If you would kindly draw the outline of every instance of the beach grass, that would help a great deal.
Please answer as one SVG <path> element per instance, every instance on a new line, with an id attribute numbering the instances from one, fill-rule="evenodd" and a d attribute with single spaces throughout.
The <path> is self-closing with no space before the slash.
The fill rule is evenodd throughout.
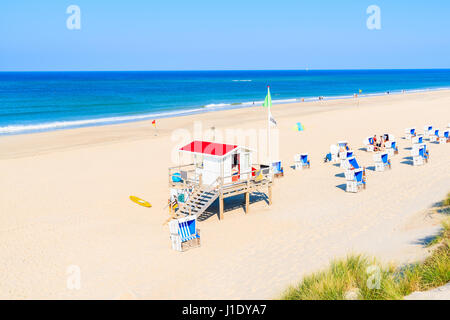
<path id="1" fill-rule="evenodd" d="M 443 202 L 443 206 L 447 207 L 450 206 L 450 193 L 448 193 L 446 198 Z"/>
<path id="2" fill-rule="evenodd" d="M 398 268 L 392 265 L 384 266 L 374 258 L 361 255 L 350 255 L 344 259 L 333 260 L 327 269 L 307 276 L 297 285 L 289 287 L 280 298 L 284 300 L 344 300 L 348 299 L 367 300 L 398 300 L 416 291 L 426 291 L 444 285 L 450 281 L 450 217 L 446 217 L 442 223 L 442 231 L 430 244 L 432 252 L 430 256 L 423 261 Z M 441 205 L 445 208 L 450 202 L 450 193 Z"/>

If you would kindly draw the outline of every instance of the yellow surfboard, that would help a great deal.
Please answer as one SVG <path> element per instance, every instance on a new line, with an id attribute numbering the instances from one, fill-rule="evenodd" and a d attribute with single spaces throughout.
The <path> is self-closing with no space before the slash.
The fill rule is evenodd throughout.
<path id="1" fill-rule="evenodd" d="M 151 207 L 153 206 L 148 202 L 135 196 L 130 196 L 130 200 L 131 200 L 136 203 L 142 206 L 150 208 Z"/>

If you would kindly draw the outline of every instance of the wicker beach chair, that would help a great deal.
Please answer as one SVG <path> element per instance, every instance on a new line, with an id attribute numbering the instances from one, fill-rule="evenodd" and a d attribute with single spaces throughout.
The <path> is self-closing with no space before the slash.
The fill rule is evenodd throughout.
<path id="1" fill-rule="evenodd" d="M 409 128 L 405 129 L 405 138 L 410 140 L 411 139 L 416 136 L 416 129 L 414 128 Z"/>
<path id="2" fill-rule="evenodd" d="M 340 163 L 340 167 L 346 169 L 348 169 L 348 163 L 346 160 L 349 158 L 354 157 L 354 151 L 352 150 L 346 150 L 348 151 L 343 151 L 339 153 Z"/>
<path id="3" fill-rule="evenodd" d="M 365 147 L 367 152 L 374 152 L 374 141 L 373 137 L 368 137 L 363 140 L 363 143 Z"/>
<path id="4" fill-rule="evenodd" d="M 414 145 L 411 151 L 411 154 L 413 158 L 413 165 L 416 166 L 420 166 L 427 162 L 428 158 L 426 151 L 426 146 L 423 144 L 417 144 L 415 145 Z"/>
<path id="5" fill-rule="evenodd" d="M 382 152 L 384 153 L 380 153 L 374 154 L 375 170 L 375 171 L 382 172 L 387 168 L 391 169 L 391 162 L 388 157 L 390 157 L 389 156 L 388 152 Z"/>
<path id="6" fill-rule="evenodd" d="M 310 161 L 308 155 L 308 153 L 303 153 L 301 154 L 296 154 L 294 157 L 294 166 L 296 170 L 301 170 L 306 168 L 310 168 Z"/>
<path id="7" fill-rule="evenodd" d="M 357 169 L 353 170 L 349 170 L 345 173 L 346 179 L 346 192 L 356 193 L 366 188 L 366 181 L 363 173 L 363 169 Z"/>
<path id="8" fill-rule="evenodd" d="M 279 177 L 283 177 L 284 175 L 284 170 L 282 166 L 281 165 L 281 161 L 277 161 L 277 162 L 272 163 L 272 168 L 274 176 L 274 177 L 278 178 Z"/>
<path id="9" fill-rule="evenodd" d="M 187 250 L 191 248 L 200 247 L 200 232 L 197 228 L 197 220 L 195 216 L 188 216 L 188 217 L 177 219 L 171 220 L 169 223 L 170 237 L 172 244 L 172 249 L 182 252 Z"/>
<path id="10" fill-rule="evenodd" d="M 443 130 L 440 132 L 439 141 L 441 144 L 450 142 L 450 131 L 448 130 Z"/>

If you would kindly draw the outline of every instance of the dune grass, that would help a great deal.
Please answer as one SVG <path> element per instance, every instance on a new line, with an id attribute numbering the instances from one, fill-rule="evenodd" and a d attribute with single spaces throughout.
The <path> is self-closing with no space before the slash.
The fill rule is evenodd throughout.
<path id="1" fill-rule="evenodd" d="M 443 206 L 447 207 L 450 206 L 450 193 L 448 193 L 446 198 L 443 202 Z"/>
<path id="2" fill-rule="evenodd" d="M 289 287 L 280 298 L 284 300 L 342 300 L 349 299 L 372 300 L 397 300 L 416 291 L 426 291 L 450 282 L 450 216 L 442 222 L 442 231 L 432 242 L 432 254 L 422 262 L 409 265 L 399 268 L 392 266 L 384 266 L 375 259 L 362 255 L 351 255 L 344 259 L 334 260 L 327 269 L 307 276 L 298 285 Z M 450 206 L 450 193 L 443 202 L 443 206 Z"/>

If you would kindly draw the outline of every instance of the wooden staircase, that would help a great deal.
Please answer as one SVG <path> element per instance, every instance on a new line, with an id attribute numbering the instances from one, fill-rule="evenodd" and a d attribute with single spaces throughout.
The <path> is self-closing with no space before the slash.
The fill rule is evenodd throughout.
<path id="1" fill-rule="evenodd" d="M 180 206 L 180 213 L 184 215 L 194 215 L 198 218 L 219 196 L 219 191 L 216 189 L 207 189 L 195 188 L 190 195 L 188 199 L 184 204 Z"/>

